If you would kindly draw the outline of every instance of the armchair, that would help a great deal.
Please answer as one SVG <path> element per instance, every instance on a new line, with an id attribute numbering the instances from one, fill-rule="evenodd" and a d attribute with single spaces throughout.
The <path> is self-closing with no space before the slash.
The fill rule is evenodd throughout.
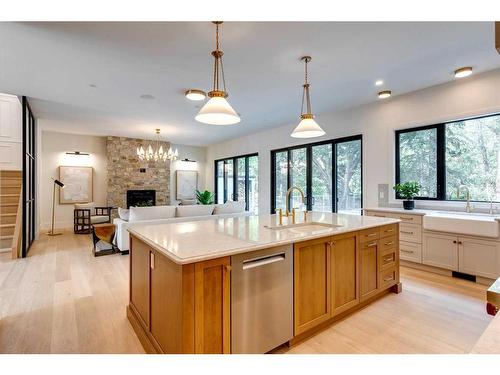
<path id="1" fill-rule="evenodd" d="M 91 233 L 92 225 L 99 223 L 111 223 L 111 211 L 113 207 L 94 206 L 93 202 L 86 204 L 75 204 L 74 213 L 74 234 L 87 234 Z"/>

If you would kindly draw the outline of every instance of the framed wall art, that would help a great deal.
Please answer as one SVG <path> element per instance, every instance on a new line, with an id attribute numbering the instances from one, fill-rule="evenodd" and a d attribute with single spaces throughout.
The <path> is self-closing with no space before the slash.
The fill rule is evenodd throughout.
<path id="1" fill-rule="evenodd" d="M 59 166 L 59 180 L 65 185 L 64 189 L 59 189 L 59 204 L 89 203 L 93 201 L 93 167 L 69 166 Z"/>
<path id="2" fill-rule="evenodd" d="M 176 200 L 189 200 L 196 199 L 196 193 L 198 178 L 198 171 L 182 170 L 176 170 Z"/>

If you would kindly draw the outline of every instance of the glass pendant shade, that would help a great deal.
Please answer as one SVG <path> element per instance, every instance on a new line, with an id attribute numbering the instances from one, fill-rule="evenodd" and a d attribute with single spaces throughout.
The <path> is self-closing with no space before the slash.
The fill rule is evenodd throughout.
<path id="1" fill-rule="evenodd" d="M 296 138 L 311 138 L 318 137 L 322 136 L 326 134 L 324 130 L 320 127 L 314 119 L 311 108 L 310 91 L 310 85 L 308 82 L 308 69 L 307 65 L 311 60 L 311 56 L 304 56 L 300 59 L 305 62 L 305 82 L 303 86 L 302 106 L 301 111 L 300 122 L 291 134 L 291 137 Z M 304 104 L 306 108 L 304 112 Z"/>
<path id="2" fill-rule="evenodd" d="M 219 27 L 222 21 L 216 21 L 212 22 L 216 25 L 216 49 L 210 53 L 214 58 L 213 81 L 212 90 L 208 93 L 209 101 L 203 106 L 195 117 L 195 120 L 199 122 L 211 125 L 231 125 L 239 123 L 241 119 L 226 99 L 227 93 L 222 60 L 223 53 L 219 48 Z"/>
<path id="3" fill-rule="evenodd" d="M 208 124 L 213 125 L 230 125 L 238 123 L 241 121 L 240 117 L 238 115 L 225 98 L 216 96 L 209 99 L 207 103 L 203 106 L 195 118 L 197 121 Z"/>
<path id="4" fill-rule="evenodd" d="M 325 132 L 316 122 L 312 116 L 305 116 L 301 116 L 302 119 L 295 129 L 294 129 L 290 137 L 299 138 L 311 138 L 323 136 Z"/>

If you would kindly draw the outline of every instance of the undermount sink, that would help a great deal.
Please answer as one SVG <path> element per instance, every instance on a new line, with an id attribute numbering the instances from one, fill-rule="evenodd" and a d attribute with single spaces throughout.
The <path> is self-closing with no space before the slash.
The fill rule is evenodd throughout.
<path id="1" fill-rule="evenodd" d="M 499 236 L 499 232 L 500 222 L 495 220 L 497 216 L 486 214 L 459 212 L 434 212 L 426 214 L 423 218 L 423 228 L 429 230 L 484 237 L 488 237 L 495 238 Z"/>
<path id="2" fill-rule="evenodd" d="M 303 222 L 301 223 L 292 224 L 276 225 L 278 224 L 272 225 L 265 225 L 266 228 L 274 230 L 295 229 L 306 229 L 312 231 L 327 229 L 330 229 L 336 227 L 341 227 L 342 225 L 317 222 Z"/>

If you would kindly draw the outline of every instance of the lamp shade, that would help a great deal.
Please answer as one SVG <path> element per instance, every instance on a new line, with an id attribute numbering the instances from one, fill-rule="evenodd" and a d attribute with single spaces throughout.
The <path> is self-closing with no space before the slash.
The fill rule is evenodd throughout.
<path id="1" fill-rule="evenodd" d="M 224 97 L 215 96 L 210 98 L 207 103 L 203 106 L 195 118 L 197 121 L 208 124 L 213 125 L 230 125 L 235 124 L 240 122 L 241 120 L 239 116 Z"/>
<path id="2" fill-rule="evenodd" d="M 313 118 L 303 116 L 301 121 L 294 130 L 291 135 L 291 137 L 298 138 L 310 138 L 324 136 L 325 132 L 316 122 Z"/>

